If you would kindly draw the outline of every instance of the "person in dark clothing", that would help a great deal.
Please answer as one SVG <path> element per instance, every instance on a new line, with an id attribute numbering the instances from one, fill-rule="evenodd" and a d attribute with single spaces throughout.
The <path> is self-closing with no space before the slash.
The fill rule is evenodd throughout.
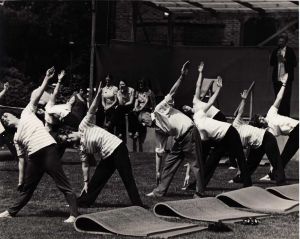
<path id="1" fill-rule="evenodd" d="M 285 92 L 283 96 L 282 101 L 278 110 L 278 114 L 285 116 L 290 116 L 290 105 L 292 90 L 292 83 L 294 79 L 294 69 L 297 65 L 296 56 L 292 48 L 287 46 L 288 38 L 287 34 L 283 32 L 280 36 L 278 40 L 278 47 L 272 51 L 270 60 L 270 64 L 273 68 L 272 79 L 274 89 L 275 97 L 276 97 L 280 89 L 282 84 L 280 81 L 281 77 L 286 73 L 288 73 L 288 80 L 287 80 Z"/>

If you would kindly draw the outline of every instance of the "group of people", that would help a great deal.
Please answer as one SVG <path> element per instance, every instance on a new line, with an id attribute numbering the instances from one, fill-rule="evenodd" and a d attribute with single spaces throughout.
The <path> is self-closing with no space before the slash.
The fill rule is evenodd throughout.
<path id="1" fill-rule="evenodd" d="M 18 196 L 11 207 L 0 214 L 0 218 L 12 218 L 27 204 L 45 172 L 52 177 L 58 188 L 64 195 L 68 203 L 70 211 L 70 216 L 65 222 L 74 222 L 78 212 L 78 207 L 88 207 L 94 203 L 103 188 L 116 169 L 117 169 L 133 205 L 144 206 L 142 202 L 135 182 L 127 147 L 122 137 L 124 133 L 124 123 L 121 119 L 127 114 L 134 113 L 129 118 L 137 118 L 129 122 L 129 128 L 136 127 L 135 120 L 145 127 L 155 128 L 156 140 L 156 177 L 158 185 L 154 190 L 145 196 L 152 197 L 161 197 L 165 195 L 177 170 L 185 159 L 189 162 L 189 169 L 193 172 L 195 180 L 195 190 L 194 197 L 204 197 L 206 188 L 215 171 L 222 156 L 227 155 L 236 160 L 239 171 L 232 181 L 236 183 L 242 183 L 244 188 L 252 185 L 251 174 L 253 174 L 264 154 L 268 156 L 272 167 L 267 177 L 275 180 L 277 185 L 282 185 L 286 183 L 284 168 L 297 151 L 299 147 L 299 122 L 289 117 L 277 114 L 287 85 L 289 75 L 285 72 L 278 77 L 281 85 L 275 101 L 269 110 L 266 117 L 255 115 L 252 125 L 244 121 L 242 117 L 246 100 L 249 92 L 243 90 L 237 115 L 232 124 L 228 123 L 223 113 L 213 105 L 222 87 L 222 77 L 217 77 L 215 90 L 209 100 L 205 101 L 201 93 L 201 87 L 203 80 L 204 62 L 200 63 L 198 70 L 199 74 L 192 106 L 184 106 L 181 110 L 174 108 L 174 97 L 180 86 L 188 74 L 190 62 L 188 61 L 182 67 L 180 76 L 163 100 L 155 106 L 151 91 L 143 89 L 134 93 L 133 89 L 127 86 L 125 81 L 120 81 L 119 89 L 112 85 L 110 76 L 106 76 L 106 83 L 103 88 L 100 82 L 92 103 L 87 107 L 80 91 L 75 94 L 65 104 L 57 104 L 56 100 L 60 85 L 65 73 L 61 71 L 54 89 L 44 109 L 40 112 L 38 108 L 41 98 L 50 81 L 55 75 L 54 67 L 47 70 L 46 75 L 41 85 L 33 91 L 30 101 L 21 114 L 20 118 L 10 113 L 4 113 L 1 118 L 0 131 L 1 140 L 6 139 L 5 130 L 14 130 L 14 144 L 19 163 Z M 82 165 L 83 186 L 80 196 L 77 198 L 65 174 L 60 160 L 66 147 L 73 147 L 78 149 Z M 281 155 L 275 137 L 285 135 L 289 137 Z M 99 153 L 101 157 L 92 176 L 90 174 L 90 168 L 94 153 Z M 97 126 L 96 116 L 104 115 L 104 127 Z M 117 135 L 112 134 L 112 128 L 118 118 Z M 170 150 L 166 150 L 169 136 L 174 140 Z M 6 83 L 0 97 L 4 95 L 8 88 Z M 249 156 L 245 155 L 244 150 L 247 146 L 250 151 Z M 129 130 L 133 137 L 137 131 Z M 67 130 L 61 130 L 64 126 L 68 126 Z M 141 83 L 139 89 L 146 87 Z M 99 107 L 100 101 L 103 108 Z"/>

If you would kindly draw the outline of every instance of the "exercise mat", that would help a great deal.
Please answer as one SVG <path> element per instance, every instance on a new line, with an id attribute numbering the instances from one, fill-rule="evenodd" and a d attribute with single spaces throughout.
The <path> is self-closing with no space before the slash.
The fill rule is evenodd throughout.
<path id="1" fill-rule="evenodd" d="M 208 197 L 206 198 L 200 198 L 194 199 L 173 201 L 161 202 L 156 204 L 153 209 L 155 215 L 162 217 L 182 217 L 195 220 L 213 222 L 220 222 L 218 221 L 227 222 L 234 222 L 241 221 L 246 218 L 255 217 L 264 217 L 268 215 L 238 210 L 230 207 L 218 199 L 213 197 Z"/>
<path id="2" fill-rule="evenodd" d="M 293 185 L 289 185 L 281 186 L 271 187 L 267 188 L 268 191 L 277 196 L 280 197 L 287 199 L 296 200 L 294 201 L 299 201 L 299 184 L 291 184 Z"/>
<path id="3" fill-rule="evenodd" d="M 166 238 L 200 231 L 206 229 L 206 227 L 188 223 L 180 223 L 168 222 L 155 217 L 152 213 L 145 209 L 137 206 L 133 206 L 131 207 L 123 208 L 99 212 L 90 214 L 82 215 L 76 218 L 74 225 L 77 231 L 96 234 L 114 234 L 126 236 L 134 236 Z"/>
<path id="4" fill-rule="evenodd" d="M 244 207 L 252 211 L 271 213 L 287 213 L 292 212 L 296 210 L 297 212 L 299 203 L 295 201 L 287 200 L 276 196 L 269 192 L 264 189 L 255 186 L 244 188 L 224 193 L 217 196 L 217 198 L 221 200 L 225 203 L 230 206 L 237 207 Z"/>

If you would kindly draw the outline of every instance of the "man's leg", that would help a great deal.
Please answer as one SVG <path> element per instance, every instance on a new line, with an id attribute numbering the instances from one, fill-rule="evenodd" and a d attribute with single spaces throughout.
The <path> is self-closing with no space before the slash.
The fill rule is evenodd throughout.
<path id="1" fill-rule="evenodd" d="M 280 153 L 276 138 L 269 132 L 267 130 L 264 136 L 262 147 L 263 147 L 271 164 L 273 168 L 273 172 L 275 177 L 275 179 L 278 185 L 283 184 L 285 181 L 285 175 L 281 157 L 280 158 Z"/>
<path id="2" fill-rule="evenodd" d="M 105 159 L 102 159 L 98 164 L 95 170 L 93 175 L 88 184 L 88 190 L 86 194 L 85 192 L 79 197 L 77 202 L 80 204 L 85 204 L 88 206 L 94 203 L 103 188 L 116 169 L 114 163 L 113 158 L 110 156 Z"/>
<path id="3" fill-rule="evenodd" d="M 177 142 L 175 142 L 170 152 L 165 159 L 165 161 L 161 176 L 161 180 L 160 183 L 157 188 L 154 189 L 153 192 L 156 196 L 163 196 L 167 191 L 174 176 L 180 165 L 183 160 L 183 156 L 181 147 L 180 146 Z"/>
<path id="4" fill-rule="evenodd" d="M 28 202 L 32 196 L 39 182 L 42 177 L 44 172 L 42 158 L 38 159 L 33 160 L 33 159 L 28 160 L 26 165 L 25 172 L 24 184 L 23 188 L 18 197 L 16 201 L 8 210 L 8 211 L 11 216 L 15 216 Z"/>
<path id="5" fill-rule="evenodd" d="M 77 204 L 76 200 L 76 196 L 72 189 L 70 184 L 63 170 L 62 166 L 56 146 L 52 145 L 53 146 L 48 147 L 46 152 L 45 153 L 45 169 L 47 173 L 51 176 L 56 184 L 57 188 L 63 193 L 70 207 L 70 212 L 71 216 L 78 216 Z"/>
<path id="6" fill-rule="evenodd" d="M 130 160 L 128 156 L 128 152 L 127 148 L 124 143 L 120 143 L 122 144 L 114 151 L 113 155 L 112 155 L 116 169 L 117 169 L 124 184 L 130 199 L 133 204 L 133 205 L 137 205 L 142 206 L 142 203 L 135 181 L 132 171 Z"/>
<path id="7" fill-rule="evenodd" d="M 283 164 L 284 169 L 288 163 L 293 156 L 295 155 L 299 148 L 299 123 L 290 133 L 289 137 L 281 154 L 281 157 Z"/>
<path id="8" fill-rule="evenodd" d="M 292 82 L 288 81 L 286 84 L 284 93 L 278 110 L 278 114 L 290 117 L 290 106 L 292 90 Z"/>

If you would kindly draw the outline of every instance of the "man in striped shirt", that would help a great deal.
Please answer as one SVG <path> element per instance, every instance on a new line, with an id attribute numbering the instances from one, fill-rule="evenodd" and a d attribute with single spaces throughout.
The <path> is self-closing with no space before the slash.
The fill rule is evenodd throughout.
<path id="1" fill-rule="evenodd" d="M 40 97 L 41 97 L 49 81 L 53 76 L 55 71 L 53 67 L 48 70 L 41 86 L 37 89 L 35 97 L 31 98 L 30 102 L 22 112 L 20 119 L 9 113 L 4 113 L 1 119 L 4 125 L 7 127 L 15 128 L 17 130 L 14 137 L 14 141 L 19 159 L 19 180 L 18 189 L 21 193 L 13 205 L 7 210 L 0 214 L 0 218 L 9 218 L 14 216 L 28 203 L 44 173 L 48 173 L 54 180 L 59 190 L 63 192 L 70 207 L 70 217 L 65 222 L 70 223 L 74 222 L 75 218 L 78 214 L 77 210 L 76 197 L 67 178 L 64 173 L 56 147 L 56 142 L 46 129 L 41 121 L 35 115 Z M 25 169 L 25 157 L 27 160 Z"/>
<path id="2" fill-rule="evenodd" d="M 141 206 L 143 205 L 139 195 L 138 191 L 132 172 L 132 170 L 127 148 L 123 141 L 114 135 L 103 129 L 95 125 L 96 117 L 96 113 L 101 95 L 101 83 L 95 97 L 86 115 L 79 125 L 79 131 L 71 133 L 67 137 L 68 142 L 79 143 L 80 155 L 82 163 L 82 169 L 83 173 L 84 185 L 81 195 L 77 201 L 79 206 L 88 207 L 95 202 L 99 194 L 116 169 L 117 169 L 125 186 L 131 201 L 135 205 Z M 89 166 L 88 155 L 92 155 L 100 152 L 102 160 L 99 162 L 91 179 L 89 176 Z"/>

